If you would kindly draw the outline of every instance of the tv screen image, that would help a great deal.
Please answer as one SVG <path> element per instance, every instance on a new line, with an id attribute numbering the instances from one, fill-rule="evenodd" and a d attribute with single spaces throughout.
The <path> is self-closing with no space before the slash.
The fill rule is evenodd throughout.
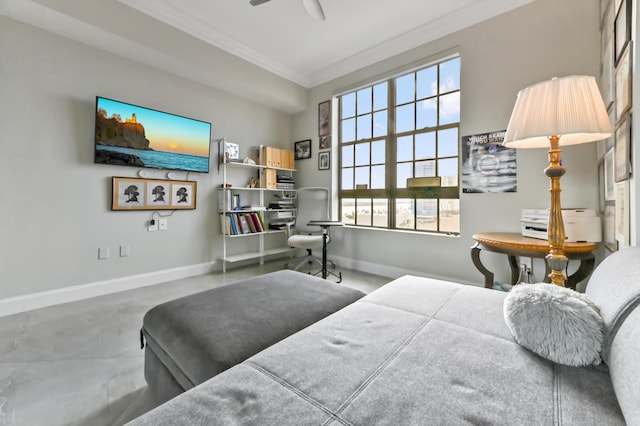
<path id="1" fill-rule="evenodd" d="M 211 123 L 159 111 L 101 97 L 96 97 L 95 163 L 198 172 L 209 172 L 210 154 Z"/>

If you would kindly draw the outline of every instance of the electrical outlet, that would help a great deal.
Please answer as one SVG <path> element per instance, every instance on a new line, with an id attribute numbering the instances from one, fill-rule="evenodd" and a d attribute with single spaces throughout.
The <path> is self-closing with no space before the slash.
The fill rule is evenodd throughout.
<path id="1" fill-rule="evenodd" d="M 159 230 L 167 230 L 168 224 L 168 220 L 166 219 L 159 219 Z"/>
<path id="2" fill-rule="evenodd" d="M 158 221 L 156 220 L 151 220 L 147 223 L 147 227 L 148 231 L 152 232 L 153 231 L 158 231 Z"/>
<path id="3" fill-rule="evenodd" d="M 101 247 L 99 248 L 98 259 L 100 260 L 104 260 L 109 259 L 110 254 L 109 249 L 109 247 Z"/>
<path id="4" fill-rule="evenodd" d="M 119 249 L 120 251 L 120 257 L 129 257 L 130 253 L 130 246 L 128 245 L 120 245 Z"/>
<path id="5" fill-rule="evenodd" d="M 532 258 L 528 257 L 520 256 L 519 258 L 520 264 L 524 264 L 526 265 L 529 272 L 533 271 L 532 270 Z"/>

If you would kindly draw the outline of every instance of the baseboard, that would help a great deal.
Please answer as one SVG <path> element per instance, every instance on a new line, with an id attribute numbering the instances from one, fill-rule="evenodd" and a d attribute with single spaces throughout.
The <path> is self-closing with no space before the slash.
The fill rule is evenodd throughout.
<path id="1" fill-rule="evenodd" d="M 158 271 L 108 280 L 24 295 L 4 299 L 0 299 L 0 317 L 32 310 L 109 294 L 148 286 L 170 281 L 209 273 L 214 270 L 214 262 L 206 263 Z"/>
<path id="2" fill-rule="evenodd" d="M 447 281 L 451 281 L 451 277 L 445 277 L 432 274 L 428 274 L 423 271 L 418 271 L 394 267 L 393 266 L 376 263 L 372 263 L 349 258 L 332 256 L 328 256 L 340 266 L 358 271 L 395 279 L 405 275 L 412 275 Z M 478 283 L 469 282 L 455 281 L 464 284 L 478 286 Z"/>

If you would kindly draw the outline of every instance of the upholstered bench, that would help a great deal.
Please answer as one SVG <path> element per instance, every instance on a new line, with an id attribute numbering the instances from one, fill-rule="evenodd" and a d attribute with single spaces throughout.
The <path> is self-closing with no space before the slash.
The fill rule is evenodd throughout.
<path id="1" fill-rule="evenodd" d="M 168 400 L 241 362 L 277 342 L 350 304 L 364 296 L 362 292 L 295 271 L 283 270 L 227 285 L 167 302 L 150 309 L 144 317 L 141 333 L 145 341 L 145 377 L 151 391 L 159 402 Z"/>

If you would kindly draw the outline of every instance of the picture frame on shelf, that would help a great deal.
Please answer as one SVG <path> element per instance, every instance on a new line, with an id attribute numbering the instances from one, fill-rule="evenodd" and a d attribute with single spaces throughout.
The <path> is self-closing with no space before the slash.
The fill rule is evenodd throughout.
<path id="1" fill-rule="evenodd" d="M 321 170 L 329 170 L 330 168 L 330 152 L 326 151 L 328 152 L 320 152 L 318 156 L 318 169 Z"/>
<path id="2" fill-rule="evenodd" d="M 616 123 L 620 122 L 624 114 L 631 108 L 632 90 L 632 63 L 631 59 L 632 51 L 632 43 L 629 42 L 615 70 L 615 111 Z"/>
<path id="3" fill-rule="evenodd" d="M 615 182 L 620 182 L 629 179 L 631 172 L 630 156 L 631 126 L 631 116 L 627 115 L 617 128 L 615 132 L 614 167 L 615 165 Z"/>
<path id="4" fill-rule="evenodd" d="M 155 210 L 191 210 L 196 208 L 196 181 L 182 181 L 124 177 L 112 177 L 112 211 Z"/>
<path id="5" fill-rule="evenodd" d="M 331 134 L 331 104 L 330 100 L 328 100 L 323 102 L 319 103 L 318 110 L 318 136 L 327 136 Z"/>
<path id="6" fill-rule="evenodd" d="M 311 139 L 299 141 L 294 143 L 294 159 L 297 160 L 306 159 L 311 158 Z"/>
<path id="7" fill-rule="evenodd" d="M 615 62 L 616 68 L 627 45 L 631 39 L 631 0 L 622 0 L 616 10 L 615 20 L 614 24 Z"/>
<path id="8" fill-rule="evenodd" d="M 615 186 L 614 163 L 614 149 L 612 148 L 607 151 L 604 157 L 604 197 L 605 201 L 615 201 Z"/>

